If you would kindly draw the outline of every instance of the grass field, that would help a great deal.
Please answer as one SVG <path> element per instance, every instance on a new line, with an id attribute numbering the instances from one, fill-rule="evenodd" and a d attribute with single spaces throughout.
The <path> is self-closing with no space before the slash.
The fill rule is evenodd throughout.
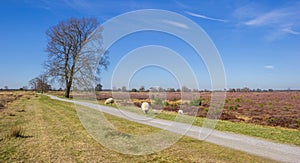
<path id="1" fill-rule="evenodd" d="M 0 139 L 0 162 L 147 162 L 151 161 L 158 162 L 273 162 L 262 158 L 254 156 L 248 154 L 190 138 L 184 137 L 174 145 L 160 152 L 148 155 L 136 156 L 120 154 L 104 147 L 97 142 L 88 134 L 79 121 L 76 111 L 71 103 L 67 103 L 51 100 L 47 97 L 39 95 L 38 97 L 31 95 L 25 98 L 21 98 L 13 102 L 8 104 L 8 108 L 4 109 L 0 112 L 0 128 L 1 132 Z M 132 122 L 108 115 L 105 115 L 116 128 L 122 129 L 122 132 L 127 132 L 131 134 L 137 134 L 141 132 L 155 132 L 157 129 Z M 16 130 L 21 130 L 18 135 L 10 134 Z"/>

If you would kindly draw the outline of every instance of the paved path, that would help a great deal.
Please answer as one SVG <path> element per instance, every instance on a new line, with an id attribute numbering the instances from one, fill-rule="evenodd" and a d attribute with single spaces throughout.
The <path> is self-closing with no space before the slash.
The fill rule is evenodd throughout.
<path id="1" fill-rule="evenodd" d="M 220 145 L 251 154 L 279 161 L 286 162 L 300 162 L 300 147 L 283 144 L 275 143 L 260 139 L 242 135 L 214 130 L 210 134 L 204 141 L 210 142 L 214 144 Z M 82 102 L 59 98 L 55 96 L 49 95 L 50 98 L 57 100 L 68 102 L 73 102 L 79 105 L 85 106 L 116 116 L 143 124 L 167 130 L 175 133 L 182 134 L 201 140 L 199 136 L 200 131 L 203 132 L 209 132 L 209 131 L 197 126 L 192 126 L 187 124 L 170 121 L 166 120 L 158 119 L 144 120 L 148 118 L 141 115 L 126 111 L 121 112 L 117 109 L 111 107 L 103 106 L 87 102 Z M 133 119 L 129 117 L 136 117 Z"/>

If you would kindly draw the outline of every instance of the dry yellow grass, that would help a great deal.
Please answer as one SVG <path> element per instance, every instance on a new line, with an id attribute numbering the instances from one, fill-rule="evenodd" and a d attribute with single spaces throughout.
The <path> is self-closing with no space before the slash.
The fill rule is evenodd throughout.
<path id="1" fill-rule="evenodd" d="M 10 103 L 21 98 L 22 97 L 27 98 L 25 99 L 30 99 L 33 94 L 34 96 L 34 92 L 28 91 L 29 92 L 19 91 L 0 91 L 0 109 L 3 109 Z"/>

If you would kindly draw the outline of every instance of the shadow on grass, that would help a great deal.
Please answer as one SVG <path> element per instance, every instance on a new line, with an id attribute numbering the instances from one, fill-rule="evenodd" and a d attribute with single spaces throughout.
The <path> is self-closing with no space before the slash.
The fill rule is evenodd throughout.
<path id="1" fill-rule="evenodd" d="M 23 135 L 21 135 L 16 137 L 14 138 L 32 138 L 34 136 Z"/>
<path id="2" fill-rule="evenodd" d="M 10 138 L 30 138 L 34 136 L 29 136 L 24 134 L 25 131 L 23 127 L 19 126 L 14 126 L 16 127 L 12 127 L 9 134 L 5 137 Z"/>

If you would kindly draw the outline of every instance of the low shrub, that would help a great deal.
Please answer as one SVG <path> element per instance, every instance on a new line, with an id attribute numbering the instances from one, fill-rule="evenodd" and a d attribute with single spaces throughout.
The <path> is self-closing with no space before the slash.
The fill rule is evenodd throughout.
<path id="1" fill-rule="evenodd" d="M 269 123 L 273 124 L 277 121 L 276 120 L 275 118 L 269 118 L 269 121 L 268 119 Z"/>
<path id="2" fill-rule="evenodd" d="M 231 102 L 231 99 L 225 99 L 225 103 L 227 103 Z"/>
<path id="3" fill-rule="evenodd" d="M 162 99 L 158 98 L 155 98 L 154 100 L 154 104 L 158 105 L 163 106 L 163 104 L 164 104 Z"/>
<path id="4" fill-rule="evenodd" d="M 236 104 L 234 108 L 234 110 L 236 110 L 241 106 L 238 104 Z"/>
<path id="5" fill-rule="evenodd" d="M 175 108 L 177 108 L 178 104 L 175 102 L 174 102 L 172 107 Z"/>
<path id="6" fill-rule="evenodd" d="M 300 119 L 297 119 L 296 122 L 299 127 L 300 125 Z"/>
<path id="7" fill-rule="evenodd" d="M 165 101 L 164 104 L 164 106 L 168 107 L 170 104 L 168 101 Z"/>
<path id="8" fill-rule="evenodd" d="M 208 112 L 209 108 L 204 108 L 203 110 L 204 112 Z"/>
<path id="9" fill-rule="evenodd" d="M 241 102 L 241 98 L 237 98 L 236 97 L 235 102 Z"/>
<path id="10" fill-rule="evenodd" d="M 200 98 L 198 99 L 193 100 L 190 102 L 190 106 L 201 106 L 202 103 L 202 99 Z"/>

